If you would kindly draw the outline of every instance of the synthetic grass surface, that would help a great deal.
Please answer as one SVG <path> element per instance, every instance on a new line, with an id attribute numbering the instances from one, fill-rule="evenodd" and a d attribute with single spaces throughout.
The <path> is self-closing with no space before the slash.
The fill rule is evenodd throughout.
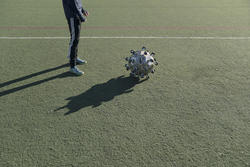
<path id="1" fill-rule="evenodd" d="M 79 46 L 79 56 L 89 61 L 87 65 L 79 66 L 86 74 L 81 77 L 74 77 L 68 73 L 67 58 L 68 40 L 0 40 L 0 57 L 1 61 L 0 72 L 0 120 L 0 166 L 178 166 L 250 166 L 250 92 L 250 57 L 249 40 L 179 40 L 157 39 L 81 39 Z M 91 14 L 87 22 L 83 27 L 82 36 L 224 36 L 228 37 L 239 36 L 247 37 L 249 33 L 249 7 L 247 1 L 159 1 L 119 1 L 109 0 L 107 1 L 84 1 Z M 0 36 L 69 36 L 60 0 L 34 2 L 30 0 L 12 1 L 3 0 L 0 10 L 1 17 Z M 130 49 L 138 49 L 145 46 L 156 53 L 156 57 L 160 64 L 156 69 L 156 73 L 148 80 L 141 83 L 137 83 L 129 77 L 123 66 Z"/>

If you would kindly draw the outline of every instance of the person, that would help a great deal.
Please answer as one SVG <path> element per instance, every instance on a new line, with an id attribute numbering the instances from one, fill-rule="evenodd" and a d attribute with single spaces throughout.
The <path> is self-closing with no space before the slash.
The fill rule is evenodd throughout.
<path id="1" fill-rule="evenodd" d="M 68 24 L 71 37 L 69 46 L 68 55 L 70 66 L 70 72 L 78 76 L 79 76 L 85 73 L 84 72 L 79 70 L 76 66 L 78 64 L 83 64 L 87 63 L 87 61 L 79 59 L 77 54 L 78 52 L 78 46 L 80 35 L 81 27 L 81 23 L 86 21 L 86 17 L 90 14 L 83 8 L 82 1 L 80 0 L 62 0 L 64 11 Z"/>

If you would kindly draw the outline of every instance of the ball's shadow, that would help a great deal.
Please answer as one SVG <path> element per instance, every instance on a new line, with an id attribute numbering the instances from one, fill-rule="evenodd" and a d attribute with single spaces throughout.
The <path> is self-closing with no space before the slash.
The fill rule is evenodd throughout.
<path id="1" fill-rule="evenodd" d="M 61 107 L 56 110 L 57 111 L 61 109 L 66 108 L 69 110 L 65 115 L 69 115 L 70 114 L 78 111 L 84 108 L 89 106 L 96 107 L 100 106 L 103 102 L 106 102 L 111 100 L 115 98 L 114 97 L 125 93 L 129 93 L 133 91 L 133 87 L 137 84 L 139 84 L 147 80 L 140 80 L 132 77 L 128 77 L 120 76 L 121 77 L 114 78 L 104 83 L 99 84 L 95 85 L 89 89 L 85 92 L 79 95 L 67 98 L 66 100 L 70 100 L 66 106 Z"/>

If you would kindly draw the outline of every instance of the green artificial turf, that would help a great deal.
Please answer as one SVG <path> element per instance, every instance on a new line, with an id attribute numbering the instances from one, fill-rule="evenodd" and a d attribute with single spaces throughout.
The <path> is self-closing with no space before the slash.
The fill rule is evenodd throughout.
<path id="1" fill-rule="evenodd" d="M 84 76 L 76 77 L 68 73 L 67 57 L 69 39 L 18 39 L 14 40 L 0 39 L 0 167 L 65 166 L 121 166 L 184 167 L 188 166 L 249 167 L 250 163 L 250 40 L 229 40 L 213 39 L 209 40 L 187 39 L 81 39 L 79 45 L 79 56 L 89 63 L 78 67 L 85 72 Z M 122 1 L 118 0 L 94 1 L 87 0 L 82 2 L 90 12 L 88 22 L 83 25 L 81 36 L 92 37 L 138 36 L 143 37 L 153 36 L 192 37 L 249 37 L 249 1 L 218 0 L 203 1 L 195 0 L 187 1 L 153 0 Z M 68 37 L 69 35 L 62 7 L 61 0 L 45 0 L 35 2 L 31 0 L 2 0 L 0 8 L 0 37 Z M 150 51 L 154 51 L 159 64 L 154 75 L 150 75 L 150 79 L 140 83 L 130 78 L 124 66 L 126 62 L 124 58 L 128 56 L 131 49 L 139 49 L 145 45 Z"/>

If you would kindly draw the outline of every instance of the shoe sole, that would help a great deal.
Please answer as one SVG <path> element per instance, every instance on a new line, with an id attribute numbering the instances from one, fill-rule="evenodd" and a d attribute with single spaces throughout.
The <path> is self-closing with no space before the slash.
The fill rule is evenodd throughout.
<path id="1" fill-rule="evenodd" d="M 76 62 L 77 65 L 82 65 L 87 64 L 87 63 L 86 59 L 84 62 Z M 71 57 L 67 56 L 68 59 L 71 59 L 69 58 Z"/>
<path id="2" fill-rule="evenodd" d="M 82 65 L 87 64 L 87 61 L 83 61 L 85 62 L 76 62 L 77 65 Z"/>
<path id="3" fill-rule="evenodd" d="M 84 72 L 80 73 L 76 73 L 71 71 L 68 71 L 71 73 L 77 75 L 75 76 L 80 76 L 84 74 Z"/>

